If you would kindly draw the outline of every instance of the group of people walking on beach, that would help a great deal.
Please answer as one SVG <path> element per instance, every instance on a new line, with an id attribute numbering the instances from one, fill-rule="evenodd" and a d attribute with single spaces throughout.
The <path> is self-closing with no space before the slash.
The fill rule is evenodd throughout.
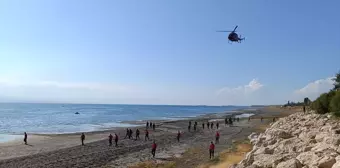
<path id="1" fill-rule="evenodd" d="M 216 131 L 215 138 L 215 144 L 211 140 L 211 142 L 209 148 L 209 153 L 210 158 L 213 158 L 214 156 L 215 145 L 216 144 L 218 144 L 220 139 L 220 132 Z M 137 128 L 135 132 L 135 138 L 133 138 L 133 133 L 132 129 L 127 128 L 126 130 L 126 134 L 124 138 L 124 139 L 128 138 L 129 139 L 140 140 L 140 130 Z M 149 137 L 149 133 L 148 129 L 150 128 L 154 130 L 155 130 L 156 126 L 156 124 L 151 122 L 146 122 L 145 136 L 144 140 L 147 141 L 151 140 L 150 139 Z M 109 142 L 109 146 L 112 146 L 113 142 L 114 139 L 115 143 L 115 146 L 118 147 L 118 142 L 119 138 L 117 134 L 115 132 L 114 134 L 115 135 L 109 134 L 108 138 Z M 239 122 L 239 118 L 226 117 L 225 120 L 225 126 L 228 126 L 226 125 L 232 126 L 235 121 Z M 219 129 L 219 122 L 216 122 L 216 124 L 213 123 L 215 122 L 209 122 L 209 120 L 206 124 L 208 129 L 214 129 L 214 125 L 216 126 L 217 131 Z M 151 148 L 151 153 L 153 157 L 155 157 L 157 146 L 157 145 L 154 139 Z M 176 138 L 177 142 L 180 142 L 180 139 L 182 135 L 181 131 L 178 131 L 177 134 Z M 80 137 L 81 141 L 81 145 L 84 146 L 85 136 L 83 132 Z M 199 122 L 195 121 L 193 126 L 193 130 L 197 132 L 198 123 Z M 27 134 L 25 131 L 24 136 L 24 141 L 27 146 Z M 190 133 L 191 129 L 192 121 L 189 121 L 188 130 Z M 205 122 L 202 122 L 202 128 L 204 131 L 205 127 Z M 263 119 L 263 117 L 261 117 L 261 122 Z M 249 122 L 250 120 L 250 116 L 248 120 Z M 275 121 L 275 119 L 272 120 Z"/>

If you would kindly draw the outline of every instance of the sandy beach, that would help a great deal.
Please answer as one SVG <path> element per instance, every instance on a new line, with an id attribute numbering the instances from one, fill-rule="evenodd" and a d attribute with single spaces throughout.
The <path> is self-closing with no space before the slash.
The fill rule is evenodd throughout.
<path id="1" fill-rule="evenodd" d="M 188 120 L 172 121 L 157 121 L 156 131 L 150 130 L 150 141 L 144 141 L 144 133 L 145 127 L 140 127 L 141 135 L 141 140 L 136 140 L 124 139 L 126 128 L 86 133 L 85 146 L 81 146 L 80 139 L 80 134 L 41 135 L 29 135 L 28 144 L 24 146 L 23 139 L 0 144 L 0 167 L 8 168 L 21 167 L 29 168 L 44 167 L 61 167 L 59 168 L 72 167 L 128 167 L 137 163 L 150 160 L 154 162 L 161 162 L 181 157 L 186 150 L 195 147 L 200 147 L 208 149 L 209 143 L 214 140 L 214 136 L 216 131 L 216 127 L 212 130 L 206 128 L 202 130 L 202 122 L 206 123 L 209 120 L 217 120 L 225 118 L 225 115 L 218 114 L 189 119 L 193 122 L 197 120 L 198 124 L 197 131 L 188 132 L 187 128 L 188 124 Z M 273 116 L 279 117 L 293 112 L 292 111 L 278 108 L 267 107 L 255 109 L 251 111 L 241 111 L 233 114 L 251 113 L 255 114 L 250 122 L 246 119 L 240 120 L 240 122 L 235 122 L 233 127 L 225 126 L 223 121 L 219 121 L 220 125 L 219 131 L 221 135 L 220 143 L 216 145 L 216 152 L 223 150 L 235 140 L 244 138 L 253 132 L 256 126 L 262 124 L 258 118 L 261 116 L 266 117 L 265 122 L 271 122 Z M 108 135 L 118 133 L 119 139 L 118 147 L 108 146 Z M 153 159 L 150 152 L 152 140 L 156 140 L 158 147 L 156 153 L 156 158 Z M 179 144 L 176 140 L 176 134 L 179 129 L 183 133 Z M 199 163 L 195 162 L 186 166 L 191 167 Z M 206 159 L 198 162 L 202 162 L 209 160 L 208 153 Z M 136 128 L 133 128 L 134 133 Z"/>

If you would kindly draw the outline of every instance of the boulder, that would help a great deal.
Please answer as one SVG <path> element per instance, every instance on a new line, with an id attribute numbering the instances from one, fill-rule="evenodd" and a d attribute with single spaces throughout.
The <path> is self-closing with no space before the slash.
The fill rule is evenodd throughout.
<path id="1" fill-rule="evenodd" d="M 279 163 L 276 168 L 302 168 L 302 165 L 299 160 L 298 160 L 294 158 L 280 163 Z"/>
<path id="2" fill-rule="evenodd" d="M 318 161 L 318 165 L 316 165 L 320 168 L 332 168 L 332 167 L 336 162 L 335 158 L 333 157 L 327 156 L 325 156 Z"/>
<path id="3" fill-rule="evenodd" d="M 259 154 L 254 156 L 254 160 L 253 165 L 255 165 L 262 168 L 268 168 L 275 167 L 281 162 L 285 159 L 286 159 L 287 155 L 277 154 L 272 155 L 268 154 Z"/>
<path id="4" fill-rule="evenodd" d="M 319 158 L 314 152 L 310 151 L 308 152 L 304 152 L 298 155 L 296 159 L 298 159 L 303 165 L 314 166 L 312 165 L 316 166 L 317 164 L 318 163 L 314 163 L 319 160 Z"/>

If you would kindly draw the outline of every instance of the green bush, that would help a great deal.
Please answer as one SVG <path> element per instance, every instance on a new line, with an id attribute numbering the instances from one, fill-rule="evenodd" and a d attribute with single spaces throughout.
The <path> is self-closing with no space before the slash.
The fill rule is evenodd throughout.
<path id="1" fill-rule="evenodd" d="M 340 117 L 340 91 L 337 91 L 331 100 L 330 105 L 330 109 L 333 113 L 336 116 Z"/>
<path id="2" fill-rule="evenodd" d="M 331 92 L 321 94 L 312 104 L 312 109 L 314 109 L 317 113 L 322 114 L 328 113 L 331 109 L 330 108 L 330 103 L 332 99 L 335 95 L 335 91 L 329 91 Z"/>

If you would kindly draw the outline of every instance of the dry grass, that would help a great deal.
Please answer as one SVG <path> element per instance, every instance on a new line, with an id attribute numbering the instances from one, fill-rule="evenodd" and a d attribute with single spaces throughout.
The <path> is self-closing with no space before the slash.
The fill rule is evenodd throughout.
<path id="1" fill-rule="evenodd" d="M 240 162 L 245 156 L 247 152 L 251 151 L 252 147 L 252 145 L 248 142 L 250 141 L 237 141 L 239 142 L 235 142 L 230 148 L 226 150 L 221 152 L 219 156 L 215 159 L 211 160 L 210 162 L 203 165 L 200 165 L 199 168 L 224 168 L 229 167 Z"/>

